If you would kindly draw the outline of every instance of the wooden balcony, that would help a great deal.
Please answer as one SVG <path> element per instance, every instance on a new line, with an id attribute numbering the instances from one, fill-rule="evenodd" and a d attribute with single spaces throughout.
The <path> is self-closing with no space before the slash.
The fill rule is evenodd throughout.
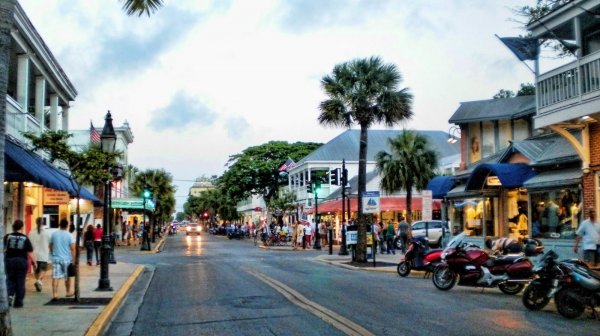
<path id="1" fill-rule="evenodd" d="M 600 112 L 600 52 L 596 52 L 571 63 L 565 65 L 537 77 L 537 114 L 534 120 L 535 128 L 539 128 L 554 124 L 595 114 Z"/>

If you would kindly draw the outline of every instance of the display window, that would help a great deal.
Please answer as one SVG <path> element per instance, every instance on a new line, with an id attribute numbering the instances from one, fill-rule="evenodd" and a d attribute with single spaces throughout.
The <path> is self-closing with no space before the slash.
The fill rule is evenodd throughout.
<path id="1" fill-rule="evenodd" d="M 576 231 L 582 220 L 583 213 L 582 213 L 581 190 L 579 187 L 573 187 L 549 191 L 531 192 L 530 195 L 532 206 L 532 237 L 536 238 L 565 239 L 574 239 Z"/>

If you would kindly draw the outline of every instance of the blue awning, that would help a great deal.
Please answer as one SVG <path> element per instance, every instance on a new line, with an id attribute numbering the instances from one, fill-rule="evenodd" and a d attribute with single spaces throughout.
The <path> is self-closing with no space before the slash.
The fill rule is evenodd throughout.
<path id="1" fill-rule="evenodd" d="M 473 171 L 467 182 L 465 189 L 466 191 L 483 190 L 486 184 L 488 176 L 497 176 L 503 188 L 513 188 L 522 187 L 524 182 L 531 178 L 536 174 L 532 168 L 528 165 L 523 163 L 516 163 L 512 164 L 506 163 L 486 163 L 482 164 L 479 164 Z"/>
<path id="2" fill-rule="evenodd" d="M 435 199 L 440 199 L 446 196 L 446 195 L 455 185 L 455 181 L 452 176 L 436 176 L 430 180 L 425 189 L 432 191 L 432 197 Z"/>
<path id="3" fill-rule="evenodd" d="M 68 175 L 50 164 L 37 155 L 21 147 L 10 140 L 6 138 L 5 145 L 5 181 L 12 182 L 32 182 L 57 190 L 65 191 L 69 193 L 71 197 L 75 197 L 77 193 L 76 190 L 77 184 L 73 185 Z M 98 203 L 99 199 L 82 187 L 80 197 Z"/>

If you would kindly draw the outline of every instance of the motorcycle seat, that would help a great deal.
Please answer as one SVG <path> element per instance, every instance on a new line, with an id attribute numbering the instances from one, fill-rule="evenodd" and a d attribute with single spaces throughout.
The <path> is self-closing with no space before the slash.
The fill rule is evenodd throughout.
<path id="1" fill-rule="evenodd" d="M 501 265 L 512 264 L 523 259 L 523 255 L 504 255 L 502 256 L 498 256 L 495 258 L 488 259 L 490 260 L 492 265 Z"/>

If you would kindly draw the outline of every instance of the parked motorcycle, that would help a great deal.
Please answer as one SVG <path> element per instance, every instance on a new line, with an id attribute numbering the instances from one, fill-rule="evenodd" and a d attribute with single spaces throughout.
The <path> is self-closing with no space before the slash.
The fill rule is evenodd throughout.
<path id="1" fill-rule="evenodd" d="M 412 270 L 425 271 L 425 277 L 427 277 L 434 269 L 441 260 L 442 249 L 429 250 L 428 238 L 421 236 L 415 237 L 409 242 L 407 251 L 404 256 L 400 258 L 400 261 L 397 266 L 397 272 L 402 277 L 408 276 Z"/>
<path id="2" fill-rule="evenodd" d="M 595 308 L 600 306 L 600 274 L 588 268 L 579 264 L 573 264 L 570 270 L 569 276 L 564 287 L 555 294 L 555 301 L 558 312 L 563 316 L 570 319 L 578 317 L 582 315 L 586 307 L 590 307 L 592 311 L 594 318 L 599 318 Z"/>
<path id="3" fill-rule="evenodd" d="M 442 262 L 435 268 L 432 278 L 435 287 L 441 290 L 450 290 L 457 282 L 461 286 L 484 287 L 492 288 L 497 287 L 505 294 L 513 295 L 519 293 L 533 277 L 532 269 L 534 264 L 524 255 L 504 255 L 495 257 L 491 256 L 481 248 L 472 248 L 465 240 L 467 234 L 463 232 L 452 240 L 442 254 Z M 526 249 L 526 255 L 543 252 L 543 246 L 538 246 L 532 250 Z"/>
<path id="4" fill-rule="evenodd" d="M 229 239 L 243 239 L 245 235 L 242 231 L 238 229 L 236 229 L 228 231 L 227 235 Z"/>
<path id="5" fill-rule="evenodd" d="M 527 309 L 535 311 L 540 310 L 546 306 L 552 297 L 564 286 L 570 282 L 570 274 L 574 265 L 579 265 L 587 268 L 587 265 L 581 261 L 576 259 L 570 259 L 561 261 L 557 261 L 559 256 L 554 251 L 550 250 L 542 256 L 538 263 L 532 271 L 536 278 L 524 289 L 522 301 L 524 305 Z"/>

